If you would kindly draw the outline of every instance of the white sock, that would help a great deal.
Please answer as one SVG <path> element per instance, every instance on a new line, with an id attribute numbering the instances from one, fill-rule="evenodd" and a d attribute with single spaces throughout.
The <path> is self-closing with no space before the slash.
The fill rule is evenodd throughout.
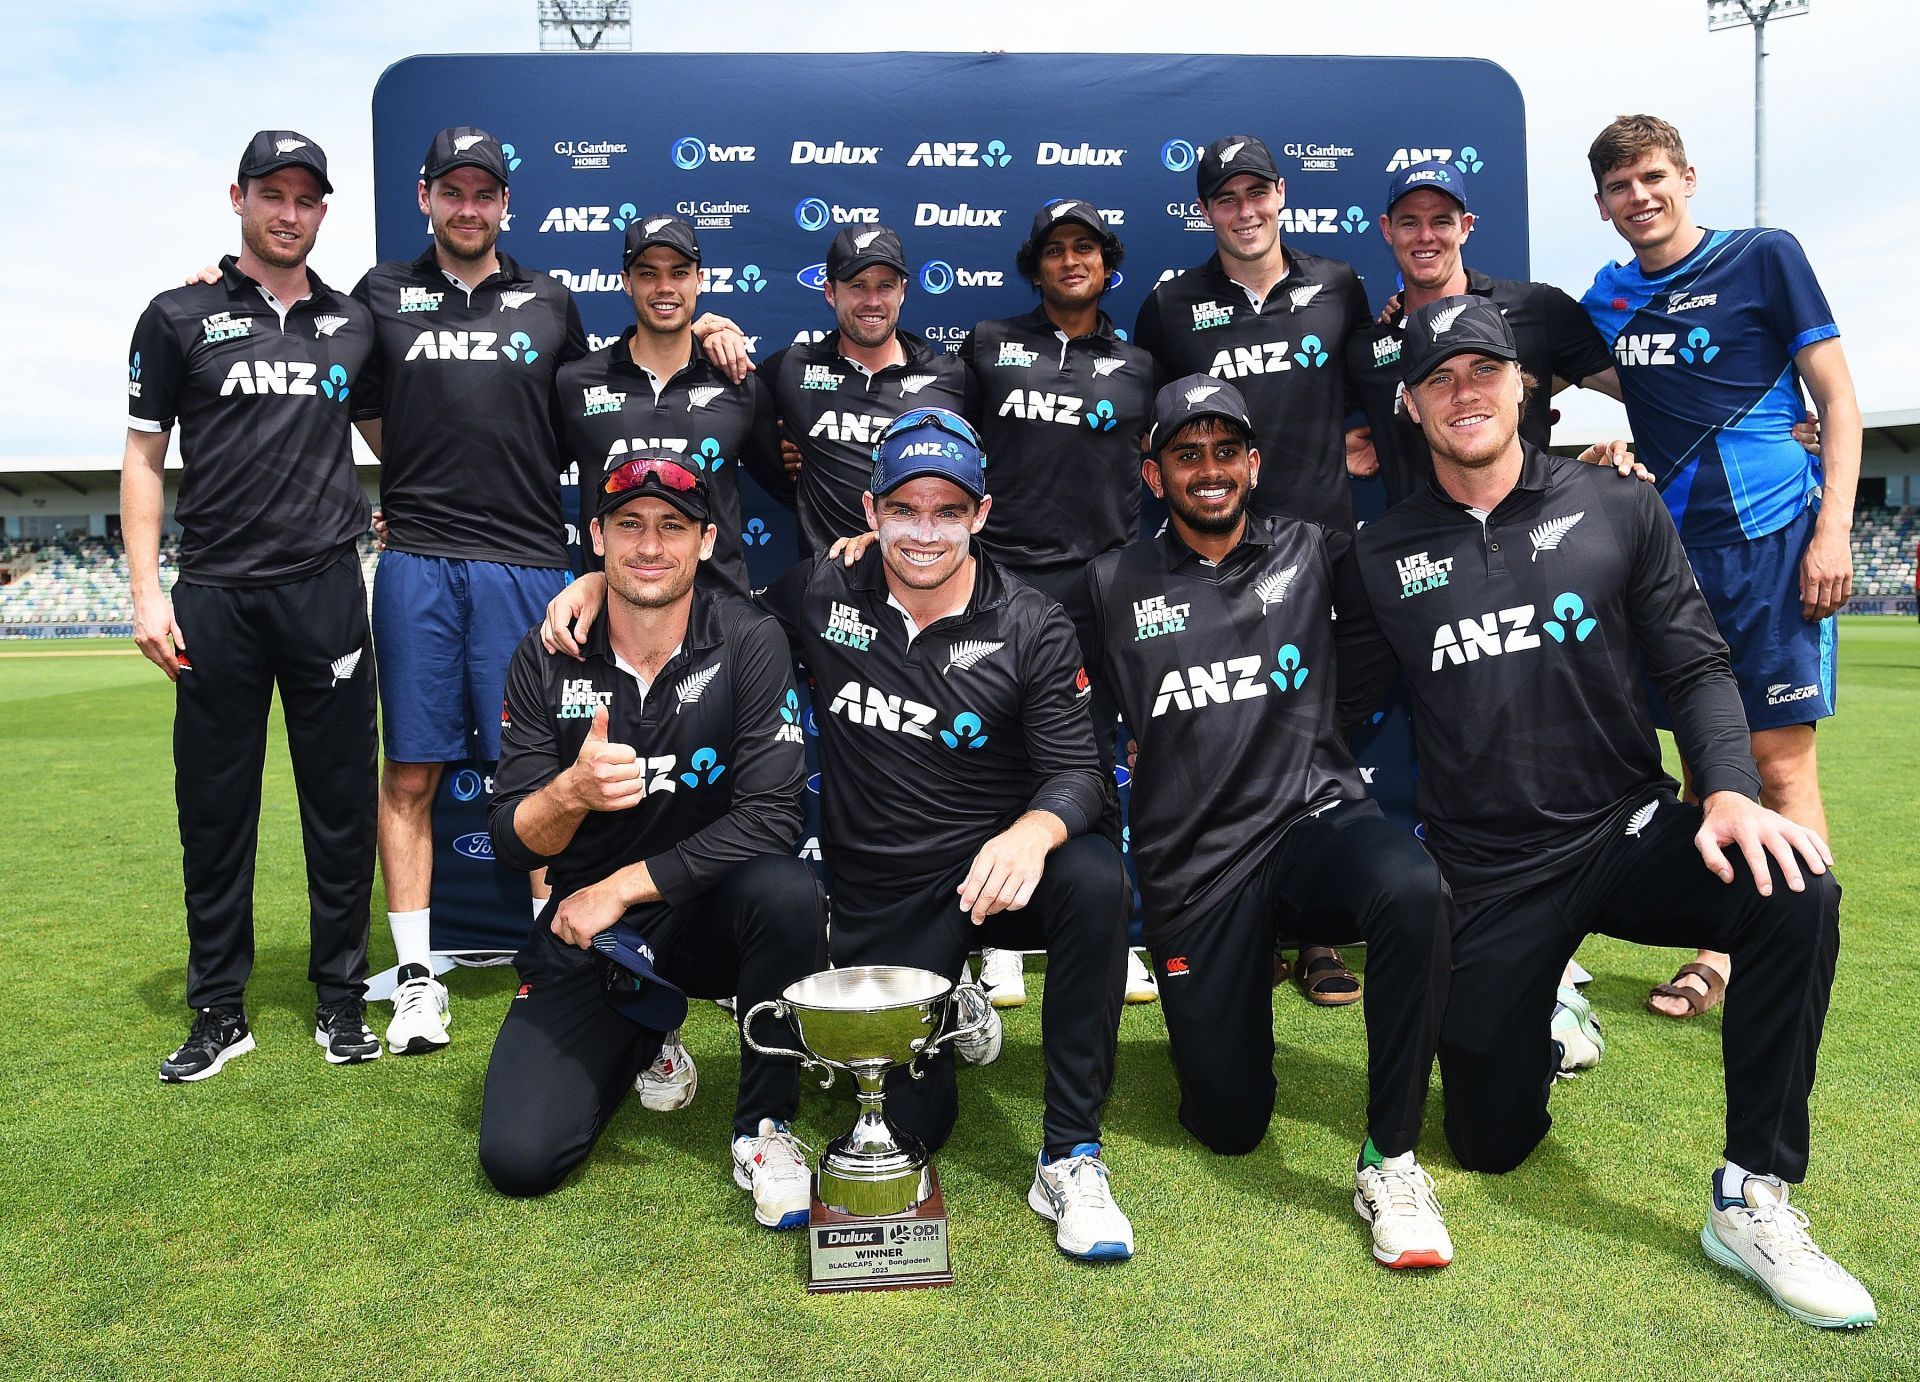
<path id="1" fill-rule="evenodd" d="M 1721 1182 L 1722 1193 L 1729 1198 L 1743 1198 L 1745 1183 L 1750 1177 L 1767 1183 L 1778 1189 L 1781 1185 L 1779 1178 L 1750 1172 L 1730 1161 L 1725 1162 Z"/>
<path id="2" fill-rule="evenodd" d="M 395 947 L 397 964 L 401 966 L 415 964 L 430 968 L 431 951 L 430 932 L 430 907 L 416 910 L 388 913 L 388 920 Z"/>

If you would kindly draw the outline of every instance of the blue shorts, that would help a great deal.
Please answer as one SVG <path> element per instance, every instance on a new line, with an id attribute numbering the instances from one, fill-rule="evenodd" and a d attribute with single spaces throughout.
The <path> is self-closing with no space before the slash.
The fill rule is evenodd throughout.
<path id="1" fill-rule="evenodd" d="M 548 601 L 571 580 L 569 571 L 424 556 L 389 549 L 380 555 L 372 602 L 372 626 L 381 697 L 384 756 L 396 762 L 449 763 L 473 757 L 488 762 L 498 759 L 501 709 L 509 663 L 517 644 L 543 620 Z"/>
<path id="2" fill-rule="evenodd" d="M 1730 653 L 1750 731 L 1811 723 L 1836 713 L 1836 619 L 1809 621 L 1802 616 L 1799 589 L 1800 564 L 1812 534 L 1817 511 L 1810 508 L 1784 528 L 1750 541 L 1688 549 L 1688 559 Z M 1672 728 L 1664 706 L 1652 696 L 1657 725 Z"/>

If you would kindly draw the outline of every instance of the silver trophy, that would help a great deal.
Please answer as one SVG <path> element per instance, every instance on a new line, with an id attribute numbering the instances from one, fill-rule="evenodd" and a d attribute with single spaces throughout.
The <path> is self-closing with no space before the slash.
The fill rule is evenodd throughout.
<path id="1" fill-rule="evenodd" d="M 885 1117 L 883 1083 L 891 1068 L 903 1065 L 914 1079 L 925 1077 L 920 1063 L 944 1046 L 985 1026 L 993 1015 L 983 993 L 978 1008 L 986 1015 L 970 1024 L 940 1031 L 956 1005 L 957 986 L 934 972 L 902 966 L 867 966 L 821 971 L 789 985 L 779 999 L 755 1004 L 740 1024 L 747 1044 L 762 1055 L 798 1057 L 803 1067 L 825 1071 L 820 1088 L 831 1088 L 837 1070 L 848 1070 L 856 1080 L 859 1115 L 852 1129 L 829 1144 L 820 1159 L 816 1190 L 819 1201 L 835 1213 L 863 1218 L 895 1216 L 912 1212 L 935 1191 L 928 1154 L 919 1139 L 894 1127 Z M 762 1012 L 791 1018 L 804 1051 L 765 1047 L 754 1039 L 750 1028 Z"/>

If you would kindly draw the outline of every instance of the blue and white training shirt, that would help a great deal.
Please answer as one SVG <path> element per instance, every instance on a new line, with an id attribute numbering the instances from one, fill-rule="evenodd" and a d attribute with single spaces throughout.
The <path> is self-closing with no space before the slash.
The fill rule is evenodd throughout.
<path id="1" fill-rule="evenodd" d="M 1724 545 L 1773 533 L 1799 516 L 1820 484 L 1819 464 L 1789 434 L 1805 409 L 1793 356 L 1806 345 L 1840 334 L 1826 300 L 1798 241 L 1782 229 L 1708 230 L 1694 253 L 1657 276 L 1645 276 L 1634 259 L 1602 268 L 1581 303 L 1613 353 L 1638 454 L 1655 478 L 1684 541 L 1695 546 Z"/>

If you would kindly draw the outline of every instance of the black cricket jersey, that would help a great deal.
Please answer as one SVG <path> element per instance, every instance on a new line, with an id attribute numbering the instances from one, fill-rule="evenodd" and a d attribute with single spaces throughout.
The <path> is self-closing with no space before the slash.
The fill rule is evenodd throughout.
<path id="1" fill-rule="evenodd" d="M 906 359 L 872 374 L 841 355 L 837 329 L 815 343 L 797 343 L 776 353 L 760 368 L 771 390 L 782 429 L 803 453 L 797 485 L 797 510 L 800 556 L 806 558 L 825 552 L 837 538 L 856 536 L 869 530 L 861 500 L 871 477 L 874 446 L 888 422 L 915 407 L 936 407 L 967 415 L 966 369 L 959 360 L 910 332 L 897 332 Z"/>
<path id="2" fill-rule="evenodd" d="M 497 858 L 522 871 L 549 865 L 556 896 L 565 896 L 642 860 L 665 901 L 678 907 L 709 889 L 729 870 L 760 854 L 793 852 L 801 828 L 805 770 L 804 734 L 785 641 L 776 623 L 743 601 L 695 590 L 684 643 L 643 693 L 637 677 L 615 661 L 604 617 L 586 635 L 583 661 L 544 651 L 536 629 L 518 646 L 510 665 L 502 714 L 501 749 L 489 822 Z M 645 794 L 638 805 L 620 812 L 589 812 L 564 850 L 549 858 L 526 848 L 512 828 L 516 806 L 574 764 L 599 706 L 609 707 L 608 742 L 631 745 L 646 769 Z"/>
<path id="3" fill-rule="evenodd" d="M 1548 284 L 1492 278 L 1468 267 L 1466 292 L 1496 303 L 1514 336 L 1521 366 L 1538 384 L 1519 422 L 1521 439 L 1544 449 L 1549 443 L 1554 377 L 1577 384 L 1614 367 L 1606 346 L 1579 304 L 1562 291 Z M 1346 351 L 1350 385 L 1365 410 L 1390 506 L 1423 487 L 1432 471 L 1431 455 L 1422 432 L 1398 406 L 1403 369 L 1402 354 L 1406 317 L 1403 312 L 1395 322 L 1369 322 L 1348 337 Z"/>
<path id="4" fill-rule="evenodd" d="M 810 669 L 814 718 L 821 740 L 822 848 L 835 877 L 872 890 L 908 892 L 970 858 L 1029 809 L 1052 812 L 1074 836 L 1087 831 L 1102 812 L 1104 785 L 1087 705 L 1090 688 L 1072 625 L 1055 602 L 1003 572 L 976 548 L 974 590 L 964 612 L 938 620 L 910 638 L 903 610 L 891 602 L 877 546 L 850 570 L 834 559 L 803 560 L 756 598 L 783 624 L 795 654 Z"/>
<path id="5" fill-rule="evenodd" d="M 243 587 L 288 583 L 318 574 L 369 528 L 370 511 L 353 469 L 349 400 L 357 398 L 375 342 L 366 310 L 308 271 L 309 296 L 281 311 L 228 255 L 217 283 L 178 287 L 153 298 L 135 327 L 128 365 L 128 425 L 133 430 L 162 433 L 179 423 L 183 470 L 174 514 L 182 529 L 180 579 L 203 585 Z"/>
<path id="6" fill-rule="evenodd" d="M 387 547 L 414 554 L 550 568 L 569 566 L 559 494 L 560 461 L 554 383 L 559 366 L 586 353 L 586 340 L 572 292 L 562 281 L 525 270 L 503 252 L 498 254 L 499 270 L 472 290 L 439 268 L 431 245 L 416 261 L 379 264 L 365 275 L 353 293 L 375 316 L 379 346 L 364 389 L 355 389 L 353 417 L 382 421 L 381 502 L 387 525 Z"/>
<path id="7" fill-rule="evenodd" d="M 1065 570 L 1133 540 L 1139 534 L 1141 505 L 1140 440 L 1149 425 L 1158 376 L 1150 353 L 1119 337 L 1103 312 L 1093 333 L 1068 339 L 1040 307 L 1024 317 L 978 322 L 963 355 L 971 378 L 975 418 L 983 440 L 993 504 L 978 544 L 1003 565 L 1019 571 Z"/>
<path id="8" fill-rule="evenodd" d="M 785 484 L 778 458 L 771 399 L 755 373 L 736 386 L 706 361 L 695 342 L 690 360 L 669 378 L 659 381 L 633 361 L 628 344 L 636 329 L 631 326 L 615 343 L 561 367 L 556 383 L 562 426 L 562 457 L 579 482 L 578 523 L 584 560 L 590 569 L 599 569 L 587 531 L 599 494 L 597 480 L 635 451 L 658 448 L 676 452 L 705 475 L 709 488 L 711 520 L 718 528 L 712 557 L 701 565 L 698 579 L 719 593 L 744 596 L 749 592 L 738 476 L 744 465 L 764 487 L 776 492 Z"/>
<path id="9" fill-rule="evenodd" d="M 1349 408 L 1345 340 L 1370 319 L 1365 289 L 1354 267 L 1344 261 L 1310 255 L 1285 246 L 1288 271 L 1256 308 L 1247 289 L 1227 276 L 1217 253 L 1202 265 L 1157 285 L 1140 308 L 1134 338 L 1156 358 L 1166 379 L 1199 372 L 1235 382 L 1248 404 L 1262 463 L 1259 483 L 1251 496 L 1254 513 L 1303 518 L 1331 529 L 1352 530 L 1353 520 L 1343 438 Z"/>
<path id="10" fill-rule="evenodd" d="M 1216 566 L 1193 552 L 1170 530 L 1094 560 L 1089 572 L 1097 631 L 1097 677 L 1104 677 L 1138 746 L 1130 797 L 1130 846 L 1140 876 L 1146 935 L 1158 944 L 1219 905 L 1260 864 L 1289 825 L 1338 801 L 1363 799 L 1365 786 L 1338 722 L 1335 688 L 1335 562 L 1350 548 L 1350 536 L 1299 520 L 1250 516 L 1242 541 Z"/>
<path id="11" fill-rule="evenodd" d="M 1679 746 L 1703 795 L 1726 789 L 1757 798 L 1759 783 L 1727 649 L 1695 581 L 1673 524 L 1655 487 L 1526 445 L 1520 482 L 1482 522 L 1431 481 L 1358 534 L 1355 567 L 1370 615 L 1365 629 L 1343 629 L 1341 696 L 1345 723 L 1356 723 L 1402 670 L 1411 684 L 1419 773 L 1417 800 L 1429 847 L 1459 894 L 1515 889 L 1562 874 L 1611 831 L 1635 828 L 1629 817 L 1659 790 L 1670 789 L 1643 689 L 1650 678 L 1671 707 Z"/>

